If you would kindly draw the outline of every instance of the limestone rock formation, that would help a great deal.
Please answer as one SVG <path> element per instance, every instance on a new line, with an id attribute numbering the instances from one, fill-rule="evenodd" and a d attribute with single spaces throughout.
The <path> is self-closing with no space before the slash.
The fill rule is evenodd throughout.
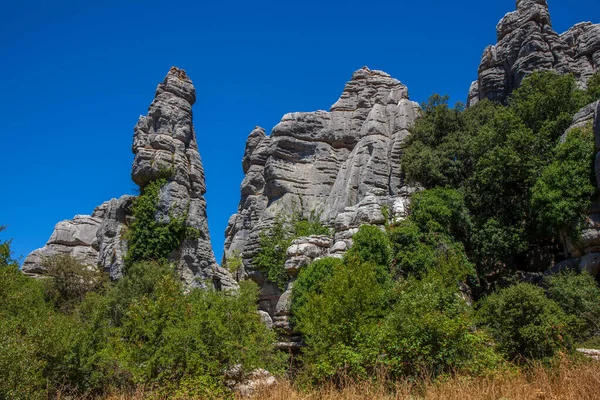
<path id="1" fill-rule="evenodd" d="M 166 174 L 171 176 L 166 185 L 159 193 L 159 205 L 156 217 L 158 221 L 167 223 L 172 217 L 187 216 L 186 221 L 187 226 L 194 228 L 200 233 L 198 238 L 185 240 L 173 258 L 177 261 L 180 275 L 189 286 L 202 286 L 207 282 L 218 281 L 217 285 L 235 287 L 235 281 L 229 277 L 228 273 L 217 265 L 211 246 L 206 213 L 206 202 L 203 196 L 206 191 L 204 172 L 199 153 L 192 117 L 192 107 L 196 100 L 196 93 L 193 84 L 184 71 L 173 67 L 162 83 L 158 85 L 155 98 L 149 108 L 148 115 L 140 117 L 134 131 L 133 151 L 135 155 L 132 171 L 132 180 L 143 189 L 149 183 Z"/>
<path id="2" fill-rule="evenodd" d="M 43 248 L 35 250 L 27 256 L 22 267 L 23 272 L 32 275 L 44 273 L 44 258 L 54 255 L 63 254 L 70 255 L 80 260 L 87 265 L 96 265 L 99 247 L 97 236 L 98 230 L 103 220 L 95 214 L 91 216 L 87 215 L 77 215 L 73 219 L 60 222 L 56 225 L 47 243 Z"/>
<path id="3" fill-rule="evenodd" d="M 589 22 L 579 23 L 564 33 L 559 35 L 552 28 L 547 0 L 517 0 L 517 10 L 504 16 L 497 25 L 497 45 L 489 46 L 484 50 L 478 72 L 478 78 L 470 87 L 467 104 L 471 106 L 483 98 L 504 102 L 512 91 L 519 86 L 523 78 L 528 74 L 537 70 L 555 70 L 560 74 L 572 73 L 584 88 L 587 81 L 600 67 L 600 24 L 593 24 Z"/>
<path id="4" fill-rule="evenodd" d="M 336 242 L 331 244 L 341 253 L 345 252 L 353 231 L 361 223 L 383 224 L 382 206 L 387 206 L 391 211 L 400 208 L 407 191 L 400 168 L 403 142 L 409 133 L 409 129 L 421 113 L 418 104 L 409 100 L 407 87 L 387 74 L 364 67 L 354 73 L 337 102 L 327 111 L 292 113 L 284 115 L 280 123 L 274 127 L 269 137 L 262 128 L 255 128 L 248 137 L 242 164 L 245 176 L 241 186 L 241 199 L 237 213 L 230 218 L 226 233 L 225 258 L 239 251 L 244 261 L 244 276 L 253 279 L 262 286 L 264 298 L 277 298 L 281 294 L 273 285 L 269 285 L 252 265 L 252 258 L 258 249 L 260 232 L 269 226 L 278 212 L 298 211 L 307 216 L 313 211 L 320 213 L 322 220 L 336 231 Z"/>
<path id="5" fill-rule="evenodd" d="M 164 176 L 169 175 L 168 184 L 160 190 L 159 205 L 155 218 L 160 222 L 168 222 L 170 218 L 186 215 L 186 224 L 200 232 L 197 239 L 186 239 L 172 256 L 185 283 L 190 286 L 214 285 L 224 288 L 232 288 L 238 286 L 227 271 L 217 266 L 212 249 L 208 230 L 205 200 L 203 196 L 206 191 L 204 175 L 192 119 L 192 107 L 196 99 L 195 88 L 183 70 L 172 67 L 163 82 L 159 84 L 153 101 L 146 116 L 141 116 L 134 129 L 133 152 L 135 156 L 132 169 L 132 179 L 142 190 L 150 182 Z M 109 201 L 96 208 L 92 216 L 77 216 L 72 220 L 59 223 L 46 246 L 31 253 L 24 262 L 23 271 L 33 274 L 43 272 L 43 258 L 56 254 L 70 254 L 79 258 L 87 264 L 99 266 L 110 273 L 111 278 L 118 279 L 123 273 L 123 259 L 128 247 L 123 234 L 132 217 L 131 207 L 136 197 L 124 196 Z"/>

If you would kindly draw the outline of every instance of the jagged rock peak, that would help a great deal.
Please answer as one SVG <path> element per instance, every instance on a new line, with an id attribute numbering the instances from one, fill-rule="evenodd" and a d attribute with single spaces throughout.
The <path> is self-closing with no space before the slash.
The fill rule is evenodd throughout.
<path id="1" fill-rule="evenodd" d="M 268 136 L 262 128 L 257 127 L 249 134 L 242 163 L 245 176 L 241 186 L 241 196 L 237 213 L 230 218 L 226 233 L 224 257 L 241 254 L 244 263 L 242 276 L 256 281 L 262 288 L 262 309 L 273 315 L 277 298 L 282 292 L 268 283 L 252 263 L 260 244 L 260 233 L 271 225 L 278 213 L 299 212 L 307 217 L 316 210 L 323 222 L 336 230 L 333 245 L 339 251 L 346 249 L 359 223 L 383 224 L 382 208 L 386 207 L 395 212 L 401 208 L 407 193 L 400 165 L 404 140 L 408 136 L 410 128 L 420 114 L 419 104 L 409 101 L 407 87 L 386 73 L 363 67 L 352 74 L 337 102 L 327 111 L 286 113 Z"/>
<path id="2" fill-rule="evenodd" d="M 148 110 L 148 114 L 140 117 L 134 129 L 132 150 L 135 155 L 132 168 L 132 180 L 142 189 L 152 181 L 168 176 L 167 184 L 160 190 L 155 218 L 160 223 L 167 223 L 170 218 L 185 216 L 187 226 L 195 228 L 199 234 L 197 238 L 187 238 L 171 255 L 171 260 L 177 267 L 183 281 L 189 286 L 213 285 L 224 288 L 235 288 L 237 285 L 228 272 L 217 265 L 211 246 L 206 213 L 206 202 L 203 196 L 206 191 L 204 172 L 199 153 L 193 122 L 192 106 L 196 100 L 196 92 L 192 82 L 183 69 L 172 67 L 163 81 L 157 87 L 155 97 Z M 31 274 L 43 273 L 43 258 L 57 254 L 70 254 L 79 258 L 88 265 L 96 265 L 109 272 L 113 279 L 121 278 L 123 270 L 123 258 L 127 250 L 127 242 L 122 234 L 133 218 L 131 208 L 135 197 L 123 196 L 98 206 L 92 216 L 78 216 L 72 220 L 59 223 L 46 246 L 33 252 L 27 257 L 23 269 Z"/>
<path id="3" fill-rule="evenodd" d="M 560 35 L 552 29 L 550 14 L 546 0 L 520 0 L 516 2 L 517 10 L 506 14 L 497 25 L 497 45 L 489 46 L 484 50 L 478 71 L 478 79 L 470 86 L 467 104 L 471 106 L 485 98 L 505 103 L 507 98 L 520 84 L 525 76 L 537 70 L 553 70 L 561 74 L 573 73 L 581 87 L 585 87 L 588 80 L 600 67 L 600 24 L 580 23 Z"/>
<path id="4" fill-rule="evenodd" d="M 387 105 L 388 104 L 396 104 L 402 99 L 408 99 L 408 89 L 399 81 L 383 71 L 371 70 L 365 66 L 355 72 L 352 76 L 351 80 L 347 83 L 341 96 L 337 102 L 331 107 L 330 111 L 354 111 L 360 108 L 370 108 L 375 104 Z"/>

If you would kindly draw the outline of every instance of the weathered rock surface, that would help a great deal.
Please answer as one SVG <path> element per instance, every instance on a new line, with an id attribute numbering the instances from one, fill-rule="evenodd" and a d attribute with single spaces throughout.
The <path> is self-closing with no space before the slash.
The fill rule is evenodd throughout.
<path id="1" fill-rule="evenodd" d="M 86 265 L 95 266 L 97 263 L 99 246 L 97 236 L 97 232 L 103 220 L 96 216 L 80 215 L 76 215 L 73 219 L 60 222 L 55 226 L 54 230 L 45 246 L 30 253 L 25 260 L 22 267 L 23 272 L 30 274 L 40 274 L 44 272 L 44 258 L 54 255 L 70 255 L 80 260 Z"/>
<path id="2" fill-rule="evenodd" d="M 258 391 L 264 390 L 277 384 L 277 379 L 268 371 L 264 369 L 257 369 L 245 374 L 241 365 L 237 365 L 227 371 L 226 376 L 227 379 L 225 383 L 234 393 L 243 398 L 251 397 L 257 394 Z"/>
<path id="3" fill-rule="evenodd" d="M 252 258 L 258 249 L 260 231 L 269 226 L 278 212 L 298 211 L 307 216 L 313 211 L 320 213 L 322 220 L 336 231 L 336 242 L 348 240 L 360 223 L 383 224 L 382 207 L 397 208 L 397 199 L 405 196 L 404 182 L 400 167 L 403 142 L 409 133 L 409 129 L 421 113 L 418 104 L 409 100 L 407 87 L 384 72 L 371 70 L 365 67 L 354 73 L 337 102 L 327 111 L 306 112 L 286 114 L 268 137 L 262 128 L 255 128 L 249 135 L 242 164 L 245 176 L 241 186 L 241 199 L 237 213 L 230 218 L 226 233 L 225 258 L 239 251 L 244 261 L 244 276 L 252 279 L 263 286 L 263 296 L 276 298 L 282 293 L 267 283 L 258 271 L 252 267 Z M 343 252 L 344 244 L 334 242 L 337 251 Z M 343 214 L 339 230 L 337 219 Z"/>
<path id="4" fill-rule="evenodd" d="M 587 22 L 577 24 L 566 32 L 560 35 L 553 30 L 546 0 L 517 0 L 517 11 L 506 14 L 497 25 L 497 45 L 489 46 L 484 50 L 478 72 L 478 78 L 470 87 L 467 104 L 471 106 L 483 98 L 504 102 L 513 90 L 518 87 L 526 75 L 537 70 L 554 70 L 561 74 L 572 73 L 583 88 L 589 79 L 600 67 L 600 25 Z"/>
<path id="5" fill-rule="evenodd" d="M 142 189 L 152 181 L 168 175 L 168 183 L 159 192 L 159 204 L 155 219 L 160 222 L 168 222 L 170 218 L 187 215 L 186 224 L 200 232 L 197 239 L 186 239 L 172 256 L 172 260 L 176 262 L 183 281 L 191 287 L 213 285 L 223 288 L 233 288 L 237 285 L 228 272 L 217 265 L 212 249 L 208 230 L 205 200 L 203 196 L 206 191 L 205 179 L 192 118 L 192 107 L 196 99 L 195 88 L 183 70 L 172 67 L 163 82 L 158 85 L 155 96 L 146 116 L 141 116 L 135 126 L 132 151 L 135 155 L 132 170 L 132 179 Z M 92 216 L 77 216 L 72 220 L 59 223 L 46 246 L 31 253 L 24 262 L 23 271 L 33 274 L 42 272 L 42 259 L 53 254 L 70 254 L 79 258 L 87 264 L 97 265 L 110 273 L 111 278 L 116 279 L 122 277 L 124 256 L 127 250 L 127 244 L 123 234 L 131 219 L 131 206 L 136 197 L 124 196 L 109 201 L 96 208 Z"/>

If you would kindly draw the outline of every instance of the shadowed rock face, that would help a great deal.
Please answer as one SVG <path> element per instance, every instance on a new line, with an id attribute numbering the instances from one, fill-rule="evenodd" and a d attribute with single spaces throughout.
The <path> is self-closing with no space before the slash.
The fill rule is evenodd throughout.
<path id="1" fill-rule="evenodd" d="M 184 282 L 190 286 L 218 285 L 225 288 L 236 287 L 235 283 L 228 273 L 217 265 L 212 249 L 208 230 L 205 200 L 203 196 L 206 191 L 205 179 L 193 125 L 192 107 L 196 99 L 195 88 L 183 70 L 172 67 L 163 82 L 158 85 L 155 96 L 146 116 L 141 116 L 135 127 L 132 151 L 135 155 L 132 170 L 132 179 L 142 190 L 149 183 L 165 175 L 170 175 L 167 185 L 160 191 L 156 219 L 160 222 L 168 222 L 171 217 L 187 216 L 187 225 L 197 229 L 200 234 L 197 239 L 188 239 L 171 255 Z M 121 278 L 123 270 L 123 258 L 127 250 L 127 244 L 123 234 L 132 217 L 131 209 L 135 196 L 124 196 L 119 199 L 114 199 L 97 207 L 92 216 L 77 216 L 73 220 L 60 222 L 45 247 L 31 253 L 24 262 L 23 270 L 29 274 L 43 273 L 42 258 L 56 254 L 71 254 L 89 265 L 97 265 L 109 272 L 113 279 Z"/>
<path id="2" fill-rule="evenodd" d="M 600 24 L 593 24 L 589 22 L 580 23 L 560 35 L 553 30 L 546 0 L 518 0 L 516 11 L 506 14 L 497 25 L 497 45 L 489 46 L 484 50 L 478 72 L 478 80 L 471 85 L 468 97 L 468 105 L 474 105 L 480 100 L 486 98 L 497 101 L 504 102 L 512 91 L 519 86 L 523 78 L 528 74 L 537 70 L 554 70 L 561 74 L 572 73 L 583 87 L 600 66 Z"/>
<path id="3" fill-rule="evenodd" d="M 237 213 L 231 217 L 226 232 L 225 257 L 236 252 L 242 253 L 246 275 L 263 285 L 263 293 L 277 292 L 274 288 L 270 289 L 260 274 L 252 267 L 252 258 L 258 249 L 260 232 L 271 224 L 276 213 L 280 211 L 289 212 L 294 209 L 306 215 L 313 211 L 320 212 L 323 221 L 336 229 L 335 245 L 337 249 L 345 249 L 355 228 L 361 223 L 383 224 L 382 206 L 386 205 L 393 211 L 408 193 L 400 169 L 403 142 L 409 133 L 409 129 L 420 114 L 420 106 L 409 100 L 407 87 L 384 72 L 371 70 L 365 67 L 354 73 L 337 102 L 327 111 L 306 112 L 286 114 L 268 137 L 262 128 L 257 127 L 249 135 L 242 164 L 245 176 L 241 186 L 241 199 Z"/>

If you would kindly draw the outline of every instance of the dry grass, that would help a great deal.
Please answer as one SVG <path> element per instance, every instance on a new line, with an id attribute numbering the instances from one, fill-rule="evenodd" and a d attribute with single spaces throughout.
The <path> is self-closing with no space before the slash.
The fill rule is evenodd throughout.
<path id="1" fill-rule="evenodd" d="M 402 400 L 406 399 L 441 400 L 587 400 L 600 399 L 600 361 L 577 362 L 564 360 L 551 369 L 540 366 L 533 367 L 526 372 L 511 371 L 497 376 L 485 378 L 475 378 L 455 377 L 441 382 L 414 384 L 407 382 L 399 382 L 395 383 L 393 392 L 381 386 L 367 382 L 349 383 L 339 390 L 332 386 L 309 391 L 303 391 L 296 388 L 288 381 L 280 382 L 276 387 L 267 389 L 257 394 L 253 400 Z M 105 400 L 141 400 L 149 398 L 141 392 L 129 395 L 115 395 L 106 397 Z"/>

